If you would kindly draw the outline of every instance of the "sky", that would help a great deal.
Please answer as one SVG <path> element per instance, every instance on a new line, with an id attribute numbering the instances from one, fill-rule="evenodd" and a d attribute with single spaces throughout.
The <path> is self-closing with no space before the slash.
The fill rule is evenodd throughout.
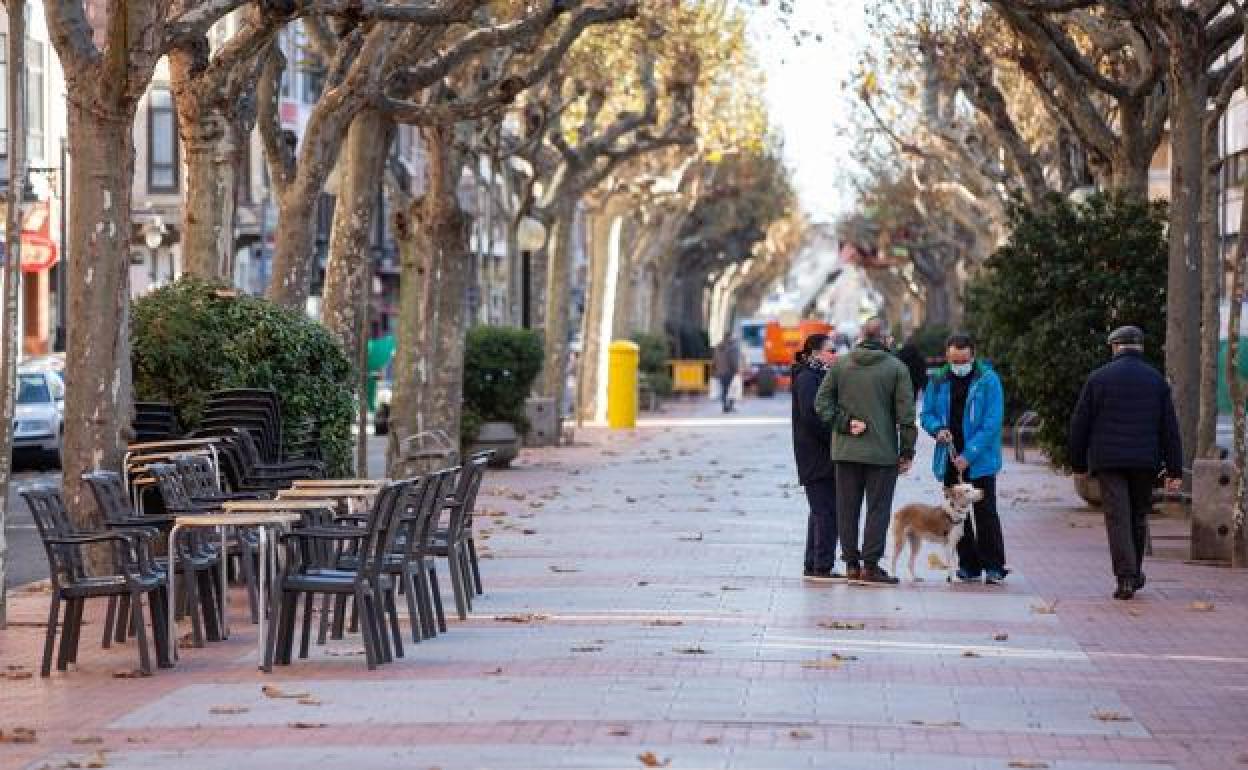
<path id="1" fill-rule="evenodd" d="M 773 125 L 783 138 L 786 157 L 804 208 L 813 222 L 832 221 L 852 202 L 844 174 L 852 168 L 849 112 L 856 95 L 843 87 L 855 68 L 866 35 L 865 0 L 795 0 L 787 30 L 777 19 L 779 14 L 770 3 L 752 10 L 750 27 L 754 51 L 767 76 L 767 99 Z M 798 45 L 793 40 L 794 30 L 809 29 L 813 34 Z M 822 42 L 815 41 L 815 34 L 822 36 Z"/>

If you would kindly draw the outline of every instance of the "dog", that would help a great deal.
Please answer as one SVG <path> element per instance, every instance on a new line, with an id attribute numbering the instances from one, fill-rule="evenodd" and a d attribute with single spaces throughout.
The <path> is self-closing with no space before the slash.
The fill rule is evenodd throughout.
<path id="1" fill-rule="evenodd" d="M 911 580 L 918 581 L 915 571 L 915 565 L 921 543 L 927 541 L 944 544 L 944 559 L 947 571 L 946 579 L 951 583 L 956 559 L 955 551 L 974 503 L 983 499 L 983 492 L 966 482 L 944 489 L 945 503 L 939 506 L 916 503 L 904 506 L 895 512 L 891 526 L 894 548 L 891 565 L 893 574 L 897 575 L 897 564 L 903 548 L 908 542 L 910 547 L 909 570 Z"/>

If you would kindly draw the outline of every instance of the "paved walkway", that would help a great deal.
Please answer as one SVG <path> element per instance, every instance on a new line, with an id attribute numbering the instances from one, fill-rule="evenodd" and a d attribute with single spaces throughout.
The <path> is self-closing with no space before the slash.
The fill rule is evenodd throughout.
<path id="1" fill-rule="evenodd" d="M 1065 483 L 1034 464 L 1006 469 L 1001 498 L 1013 575 L 1005 587 L 948 585 L 935 579 L 894 589 L 804 584 L 800 579 L 805 502 L 793 482 L 785 400 L 747 402 L 741 414 L 723 419 L 704 406 L 678 406 L 633 434 L 581 433 L 585 446 L 529 453 L 519 469 L 487 477 L 482 520 L 490 556 L 483 564 L 488 592 L 473 618 L 377 672 L 366 672 L 357 646 L 340 642 L 268 677 L 253 669 L 254 631 L 237 615 L 232 641 L 185 653 L 179 669 L 146 679 L 114 678 L 113 672 L 133 667 L 133 648 L 98 650 L 99 617 L 86 628 L 80 670 L 46 680 L 0 681 L 0 730 L 34 727 L 37 743 L 0 746 L 0 769 L 106 766 L 115 770 L 286 770 L 345 767 L 352 770 L 575 767 L 770 768 L 1063 768 L 1070 770 L 1248 767 L 1248 574 L 1163 559 L 1149 563 L 1150 585 L 1133 604 L 1111 601 L 1104 535 L 1095 516 L 1079 511 Z M 29 592 L 13 602 L 14 628 L 0 634 L 0 663 L 34 668 L 47 597 Z M 902 483 L 898 502 L 932 498 L 937 488 L 926 472 L 915 472 Z M 311 705 L 262 695 L 263 684 L 309 694 Z"/>

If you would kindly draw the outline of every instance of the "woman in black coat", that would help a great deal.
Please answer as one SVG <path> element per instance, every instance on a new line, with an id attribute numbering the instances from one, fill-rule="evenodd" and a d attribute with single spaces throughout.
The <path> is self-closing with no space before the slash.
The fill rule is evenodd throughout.
<path id="1" fill-rule="evenodd" d="M 831 428 L 815 413 L 814 402 L 827 368 L 835 358 L 834 341 L 824 334 L 814 334 L 807 338 L 792 370 L 792 425 L 794 449 L 799 481 L 804 488 L 810 508 L 805 555 L 804 578 L 808 580 L 835 580 L 844 576 L 834 571 L 837 541 L 835 472 L 830 457 Z"/>

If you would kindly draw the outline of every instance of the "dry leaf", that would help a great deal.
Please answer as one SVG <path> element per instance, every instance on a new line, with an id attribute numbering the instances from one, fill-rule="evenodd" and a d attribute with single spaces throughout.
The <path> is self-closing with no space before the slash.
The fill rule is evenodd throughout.
<path id="1" fill-rule="evenodd" d="M 993 641 L 1008 641 L 1009 637 L 1008 633 L 1000 632 L 993 635 Z"/>
<path id="2" fill-rule="evenodd" d="M 209 709 L 210 714 L 217 715 L 235 715 L 249 712 L 249 707 L 243 706 L 216 706 Z"/>
<path id="3" fill-rule="evenodd" d="M 27 744 L 36 742 L 37 736 L 35 729 L 24 727 L 15 727 L 7 730 L 0 730 L 0 743 L 19 744 Z"/>
<path id="4" fill-rule="evenodd" d="M 582 570 L 575 568 L 567 568 L 553 565 L 549 567 L 550 571 L 554 573 L 578 573 Z"/>
<path id="5" fill-rule="evenodd" d="M 806 669 L 823 670 L 838 669 L 844 662 L 858 660 L 857 656 L 847 655 L 842 655 L 838 653 L 834 653 L 830 657 L 803 662 L 802 667 Z"/>
<path id="6" fill-rule="evenodd" d="M 276 686 L 272 685 L 263 685 L 261 689 L 263 694 L 267 697 L 273 699 L 300 699 L 312 697 L 309 692 L 287 692 Z"/>
<path id="7" fill-rule="evenodd" d="M 700 647 L 686 647 L 684 648 L 676 648 L 674 651 L 680 654 L 691 655 L 705 655 L 710 653 L 708 651 Z"/>
<path id="8" fill-rule="evenodd" d="M 966 658 L 977 658 L 982 657 L 979 653 L 973 650 L 964 650 L 961 655 L 961 657 Z"/>
<path id="9" fill-rule="evenodd" d="M 100 768 L 104 768 L 108 766 L 107 758 L 103 751 L 97 751 L 91 756 L 81 760 L 72 760 L 67 762 L 65 767 L 74 769 L 85 768 L 96 770 Z"/>
<path id="10" fill-rule="evenodd" d="M 603 651 L 603 647 L 594 645 L 587 645 L 585 646 L 580 646 L 571 648 L 571 651 L 579 653 L 590 653 Z"/>
<path id="11" fill-rule="evenodd" d="M 632 734 L 630 729 L 626 727 L 615 727 L 608 730 L 608 735 L 616 737 L 624 737 L 629 736 Z"/>
<path id="12" fill-rule="evenodd" d="M 694 542 L 703 540 L 703 532 L 698 532 L 686 535 L 681 535 L 678 539 L 682 541 L 687 541 Z"/>
<path id="13" fill-rule="evenodd" d="M 656 627 L 674 627 L 683 626 L 684 622 L 680 620 L 659 618 L 650 621 L 645 625 Z"/>
<path id="14" fill-rule="evenodd" d="M 522 529 L 522 535 L 530 536 L 538 534 L 536 530 L 532 529 Z"/>
<path id="15" fill-rule="evenodd" d="M 810 740 L 814 737 L 812 733 L 805 730 L 795 729 L 790 731 L 789 736 L 795 740 Z"/>
<path id="16" fill-rule="evenodd" d="M 335 657 L 362 656 L 366 654 L 363 649 L 337 649 L 332 648 L 324 650 L 325 656 Z"/>
<path id="17" fill-rule="evenodd" d="M 823 621 L 816 624 L 821 628 L 833 630 L 865 630 L 865 623 L 861 622 L 829 621 Z"/>
<path id="18" fill-rule="evenodd" d="M 931 722 L 923 720 L 910 720 L 910 725 L 932 727 L 942 727 L 946 728 L 953 727 L 962 727 L 964 724 L 956 720 L 948 721 L 941 721 Z"/>
<path id="19" fill-rule="evenodd" d="M 1031 760 L 1010 760 L 1007 765 L 1008 768 L 1029 768 L 1040 769 L 1049 768 L 1050 766 L 1047 762 Z"/>
<path id="20" fill-rule="evenodd" d="M 33 678 L 33 672 L 19 667 L 9 667 L 3 674 L 3 678 L 7 680 L 14 681 L 28 680 Z"/>
<path id="21" fill-rule="evenodd" d="M 720 738 L 712 736 L 704 739 L 701 743 L 708 745 L 716 745 L 720 743 Z"/>
<path id="22" fill-rule="evenodd" d="M 544 615 L 529 613 L 495 616 L 494 619 L 497 622 L 502 622 L 522 624 L 526 624 L 548 619 L 548 616 Z"/>
<path id="23" fill-rule="evenodd" d="M 503 674 L 503 667 L 498 667 L 494 669 L 486 672 L 484 672 L 488 675 L 494 676 Z"/>
<path id="24" fill-rule="evenodd" d="M 1035 614 L 1049 615 L 1056 614 L 1057 601 L 1056 600 L 1051 603 L 1041 604 L 1035 604 L 1031 606 L 1031 611 Z"/>
<path id="25" fill-rule="evenodd" d="M 328 726 L 326 723 L 320 722 L 296 721 L 288 724 L 289 727 L 297 729 L 315 729 L 324 728 Z"/>
<path id="26" fill-rule="evenodd" d="M 634 504 L 638 502 L 637 498 L 629 496 L 625 498 L 625 499 L 627 503 Z"/>
<path id="27" fill-rule="evenodd" d="M 112 672 L 112 677 L 118 679 L 128 679 L 143 678 L 151 675 L 145 673 L 138 669 L 133 669 L 129 670 L 120 670 Z"/>
<path id="28" fill-rule="evenodd" d="M 1203 612 L 1211 612 L 1215 610 L 1215 606 L 1213 602 L 1199 600 L 1191 602 L 1188 606 L 1188 610 Z"/>
<path id="29" fill-rule="evenodd" d="M 644 767 L 666 767 L 670 765 L 672 759 L 666 758 L 661 760 L 652 752 L 648 751 L 637 756 L 638 759 Z"/>
<path id="30" fill-rule="evenodd" d="M 1143 615 L 1143 611 L 1135 607 L 1127 608 L 1127 613 L 1131 616 L 1135 617 L 1139 617 Z"/>
<path id="31" fill-rule="evenodd" d="M 297 700 L 297 703 L 301 705 L 312 706 L 318 706 L 322 705 L 322 701 L 313 697 L 305 697 Z"/>
<path id="32" fill-rule="evenodd" d="M 1102 710 L 1095 710 L 1092 714 L 1093 718 L 1105 722 L 1129 722 L 1134 720 L 1131 717 L 1114 711 Z"/>
<path id="33" fill-rule="evenodd" d="M 104 742 L 103 738 L 99 736 L 85 736 L 72 739 L 71 743 L 75 745 L 91 745 L 100 744 Z"/>
<path id="34" fill-rule="evenodd" d="M 727 592 L 738 591 L 744 591 L 745 589 L 741 587 L 731 586 L 726 585 L 721 587 L 721 591 Z"/>
<path id="35" fill-rule="evenodd" d="M 939 554 L 933 552 L 928 555 L 927 563 L 929 568 L 940 570 L 948 570 L 949 566 L 940 556 Z"/>

